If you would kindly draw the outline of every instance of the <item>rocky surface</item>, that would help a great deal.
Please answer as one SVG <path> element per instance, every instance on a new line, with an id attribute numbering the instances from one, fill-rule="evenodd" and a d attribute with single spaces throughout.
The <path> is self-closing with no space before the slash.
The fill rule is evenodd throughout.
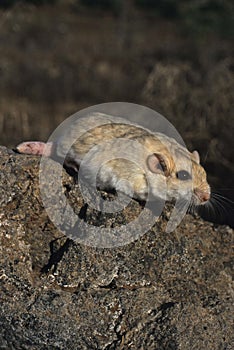
<path id="1" fill-rule="evenodd" d="M 168 213 L 166 209 L 160 219 L 149 231 L 137 240 L 127 245 L 110 249 L 104 248 L 96 248 L 75 242 L 60 232 L 49 219 L 42 202 L 38 185 L 39 159 L 35 157 L 19 155 L 3 147 L 0 150 L 0 235 L 1 239 L 0 256 L 0 349 L 173 349 L 190 350 L 194 349 L 231 350 L 234 346 L 232 339 L 233 331 L 232 327 L 233 315 L 232 252 L 233 230 L 224 226 L 217 226 L 187 215 L 177 229 L 170 233 L 165 233 L 165 226 L 168 220 Z M 101 214 L 85 205 L 73 178 L 64 172 L 64 191 L 71 205 L 83 221 L 104 227 L 114 227 L 130 221 L 142 210 L 142 205 L 135 201 L 131 202 L 121 214 Z M 51 174 L 59 165 L 51 160 Z M 55 186 L 52 180 L 49 186 Z M 107 199 L 112 194 L 106 194 Z"/>

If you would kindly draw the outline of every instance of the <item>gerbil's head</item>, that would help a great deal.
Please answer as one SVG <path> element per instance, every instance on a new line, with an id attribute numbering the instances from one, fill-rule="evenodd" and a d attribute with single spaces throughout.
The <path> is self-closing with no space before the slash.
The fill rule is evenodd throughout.
<path id="1" fill-rule="evenodd" d="M 150 154 L 147 159 L 147 165 L 148 169 L 147 173 L 152 194 L 158 196 L 160 182 L 163 188 L 166 183 L 166 193 L 165 200 L 180 199 L 189 200 L 193 206 L 197 206 L 206 203 L 210 198 L 210 187 L 207 181 L 206 173 L 204 169 L 200 164 L 200 158 L 197 150 L 191 153 L 181 146 L 176 143 L 175 148 L 172 143 L 170 147 L 162 146 L 159 152 Z"/>

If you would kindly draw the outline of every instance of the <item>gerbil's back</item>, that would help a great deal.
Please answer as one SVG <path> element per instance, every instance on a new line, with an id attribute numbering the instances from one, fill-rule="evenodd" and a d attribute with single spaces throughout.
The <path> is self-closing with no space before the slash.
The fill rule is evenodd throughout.
<path id="1" fill-rule="evenodd" d="M 78 155 L 82 159 L 85 154 L 93 147 L 106 141 L 122 138 L 131 139 L 138 139 L 143 138 L 150 134 L 150 131 L 134 123 L 122 118 L 110 116 L 99 113 L 95 113 L 90 116 L 78 119 L 72 126 L 68 128 L 66 132 L 59 140 L 57 146 L 57 155 L 64 157 L 67 152 L 65 151 L 70 148 L 69 145 L 72 144 L 71 150 L 69 152 L 69 157 L 73 158 Z"/>

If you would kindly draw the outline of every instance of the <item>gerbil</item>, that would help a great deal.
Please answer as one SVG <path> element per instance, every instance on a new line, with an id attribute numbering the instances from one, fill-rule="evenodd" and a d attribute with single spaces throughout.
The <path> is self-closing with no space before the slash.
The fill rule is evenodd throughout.
<path id="1" fill-rule="evenodd" d="M 195 206 L 207 202 L 210 198 L 210 187 L 207 182 L 206 173 L 200 163 L 199 155 L 197 151 L 191 153 L 175 140 L 161 133 L 153 133 L 145 128 L 120 118 L 112 117 L 99 113 L 93 113 L 92 115 L 79 119 L 54 143 L 47 144 L 40 142 L 24 142 L 17 146 L 17 150 L 21 153 L 45 155 L 49 156 L 54 155 L 65 158 L 64 164 L 78 172 L 84 161 L 85 176 L 90 179 L 95 180 L 98 172 L 99 185 L 104 188 L 114 188 L 141 200 L 145 200 L 149 197 L 169 200 L 181 198 L 190 199 Z M 70 148 L 71 138 L 75 141 Z"/>

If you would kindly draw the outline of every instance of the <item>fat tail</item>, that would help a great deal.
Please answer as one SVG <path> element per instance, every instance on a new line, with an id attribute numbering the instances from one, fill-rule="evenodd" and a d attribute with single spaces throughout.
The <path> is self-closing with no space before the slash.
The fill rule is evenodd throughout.
<path id="1" fill-rule="evenodd" d="M 16 149 L 19 153 L 28 154 L 38 155 L 50 156 L 52 153 L 52 142 L 44 143 L 45 142 L 33 141 L 27 141 L 29 142 L 24 142 L 20 144 L 16 147 Z"/>

